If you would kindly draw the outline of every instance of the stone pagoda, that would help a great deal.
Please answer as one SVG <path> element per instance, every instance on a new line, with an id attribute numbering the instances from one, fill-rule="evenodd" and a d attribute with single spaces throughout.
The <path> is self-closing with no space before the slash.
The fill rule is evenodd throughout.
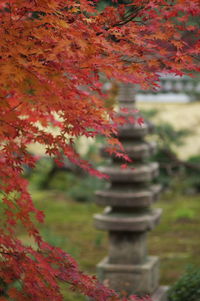
<path id="1" fill-rule="evenodd" d="M 159 259 L 154 256 L 148 256 L 147 251 L 147 231 L 152 230 L 159 221 L 162 211 L 161 209 L 152 209 L 151 204 L 157 200 L 160 190 L 158 185 L 152 184 L 152 180 L 158 175 L 158 163 L 148 161 L 155 148 L 155 144 L 146 142 L 144 138 L 148 134 L 151 127 L 147 122 L 142 125 L 127 123 L 119 127 L 119 139 L 122 143 L 126 152 L 134 161 L 133 168 L 129 167 L 125 169 L 121 169 L 120 165 L 123 163 L 118 159 L 113 157 L 110 166 L 101 168 L 101 171 L 109 175 L 110 179 L 109 187 L 105 190 L 96 192 L 96 203 L 102 206 L 106 206 L 105 211 L 101 214 L 94 215 L 94 222 L 97 229 L 108 231 L 109 239 L 109 245 L 108 256 L 97 265 L 99 280 L 118 292 L 127 292 L 128 295 L 132 294 L 136 294 L 140 296 L 150 295 L 153 301 L 167 301 L 166 295 L 167 287 L 159 286 Z M 124 107 L 130 109 L 128 113 L 123 113 L 126 118 L 132 114 L 137 119 L 137 113 L 129 113 L 135 111 L 134 86 L 131 84 L 120 84 L 118 100 L 120 107 Z M 101 151 L 105 154 L 105 150 Z"/>

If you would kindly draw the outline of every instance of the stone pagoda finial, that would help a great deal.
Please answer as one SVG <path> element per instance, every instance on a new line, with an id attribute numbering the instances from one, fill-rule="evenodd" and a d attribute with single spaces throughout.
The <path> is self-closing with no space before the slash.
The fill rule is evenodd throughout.
<path id="1" fill-rule="evenodd" d="M 132 84 L 128 83 L 122 83 L 120 84 L 119 85 L 119 90 L 117 99 L 119 103 L 120 106 L 123 107 L 134 108 L 135 106 L 135 95 L 134 86 Z"/>
<path id="2" fill-rule="evenodd" d="M 155 148 L 155 144 L 144 141 L 145 135 L 148 134 L 149 128 L 147 123 L 141 126 L 135 123 L 131 124 L 129 123 L 119 127 L 119 139 L 123 144 L 124 148 L 127 153 L 134 161 L 133 168 L 130 166 L 124 170 L 120 168 L 121 163 L 119 158 L 112 158 L 112 162 L 110 166 L 101 168 L 101 171 L 109 175 L 110 179 L 110 186 L 105 190 L 96 192 L 96 203 L 102 206 L 107 206 L 103 214 L 96 214 L 94 217 L 95 225 L 97 229 L 108 231 L 109 239 L 109 245 L 108 256 L 97 265 L 99 280 L 106 283 L 112 288 L 120 293 L 126 291 L 128 295 L 132 294 L 145 295 L 150 295 L 154 301 L 166 301 L 166 293 L 167 287 L 159 287 L 159 258 L 147 255 L 147 231 L 152 230 L 159 221 L 162 209 L 152 209 L 151 205 L 158 197 L 160 186 L 152 184 L 152 180 L 158 175 L 158 164 L 147 161 Z M 120 84 L 119 89 L 118 101 L 120 106 L 132 109 L 135 109 L 134 85 L 130 84 Z M 127 116 L 131 114 L 137 115 L 137 113 L 132 113 L 126 112 Z"/>

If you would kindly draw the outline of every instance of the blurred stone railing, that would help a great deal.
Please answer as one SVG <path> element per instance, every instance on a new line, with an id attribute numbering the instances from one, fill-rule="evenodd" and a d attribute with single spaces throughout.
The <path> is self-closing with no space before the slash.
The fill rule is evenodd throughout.
<path id="1" fill-rule="evenodd" d="M 199 77 L 193 78 L 192 78 L 188 76 L 182 76 L 184 77 L 177 76 L 163 75 L 160 79 L 160 88 L 155 91 L 151 90 L 141 90 L 137 87 L 136 96 L 136 100 L 139 101 L 145 101 L 166 102 L 186 102 L 200 100 L 200 81 Z"/>

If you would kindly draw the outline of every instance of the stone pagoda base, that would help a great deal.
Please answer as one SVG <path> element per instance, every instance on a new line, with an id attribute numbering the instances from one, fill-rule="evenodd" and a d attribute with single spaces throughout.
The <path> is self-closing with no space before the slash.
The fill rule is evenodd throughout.
<path id="1" fill-rule="evenodd" d="M 151 296 L 152 301 L 167 301 L 167 296 L 168 286 L 162 286 L 158 287 L 159 275 L 159 259 L 153 256 L 149 256 L 143 264 L 128 265 L 126 264 L 111 264 L 108 257 L 104 258 L 97 266 L 98 277 L 101 282 L 110 287 L 119 293 L 125 291 L 129 295 L 133 294 L 134 295 L 146 296 L 147 295 Z"/>
<path id="2" fill-rule="evenodd" d="M 167 286 L 160 286 L 154 293 L 151 297 L 152 301 L 168 301 L 168 291 L 169 287 Z"/>

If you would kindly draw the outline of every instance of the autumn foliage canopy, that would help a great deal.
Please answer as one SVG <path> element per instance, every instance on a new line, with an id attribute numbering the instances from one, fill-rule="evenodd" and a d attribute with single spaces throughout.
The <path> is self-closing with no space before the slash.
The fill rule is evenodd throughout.
<path id="1" fill-rule="evenodd" d="M 171 73 L 181 75 L 199 71 L 199 55 L 200 43 L 198 39 L 200 31 L 192 20 L 200 14 L 200 0 L 136 0 L 117 5 L 117 0 L 102 10 L 96 10 L 99 0 L 8 0 L 0 2 L 0 142 L 0 184 L 1 206 L 0 235 L 0 300 L 32 301 L 63 300 L 60 290 L 60 282 L 66 282 L 74 289 L 97 300 L 120 300 L 117 294 L 98 283 L 94 277 L 87 276 L 79 270 L 75 261 L 61 249 L 51 246 L 43 240 L 35 225 L 35 219 L 42 223 L 45 215 L 35 208 L 27 188 L 29 183 L 22 176 L 24 166 L 34 167 L 36 159 L 26 150 L 29 144 L 37 142 L 44 146 L 47 155 L 52 156 L 60 163 L 65 155 L 73 162 L 93 174 L 101 176 L 89 163 L 82 160 L 73 149 L 74 139 L 79 136 L 94 137 L 99 134 L 105 136 L 111 145 L 117 145 L 117 140 L 111 137 L 117 132 L 117 118 L 112 107 L 106 103 L 106 98 L 102 91 L 102 78 L 112 79 L 139 84 L 144 88 L 151 86 L 156 87 L 160 72 Z M 16 227 L 20 223 L 30 236 L 34 238 L 37 248 L 26 247 L 16 236 Z M 53 134 L 49 127 L 57 129 Z"/>

